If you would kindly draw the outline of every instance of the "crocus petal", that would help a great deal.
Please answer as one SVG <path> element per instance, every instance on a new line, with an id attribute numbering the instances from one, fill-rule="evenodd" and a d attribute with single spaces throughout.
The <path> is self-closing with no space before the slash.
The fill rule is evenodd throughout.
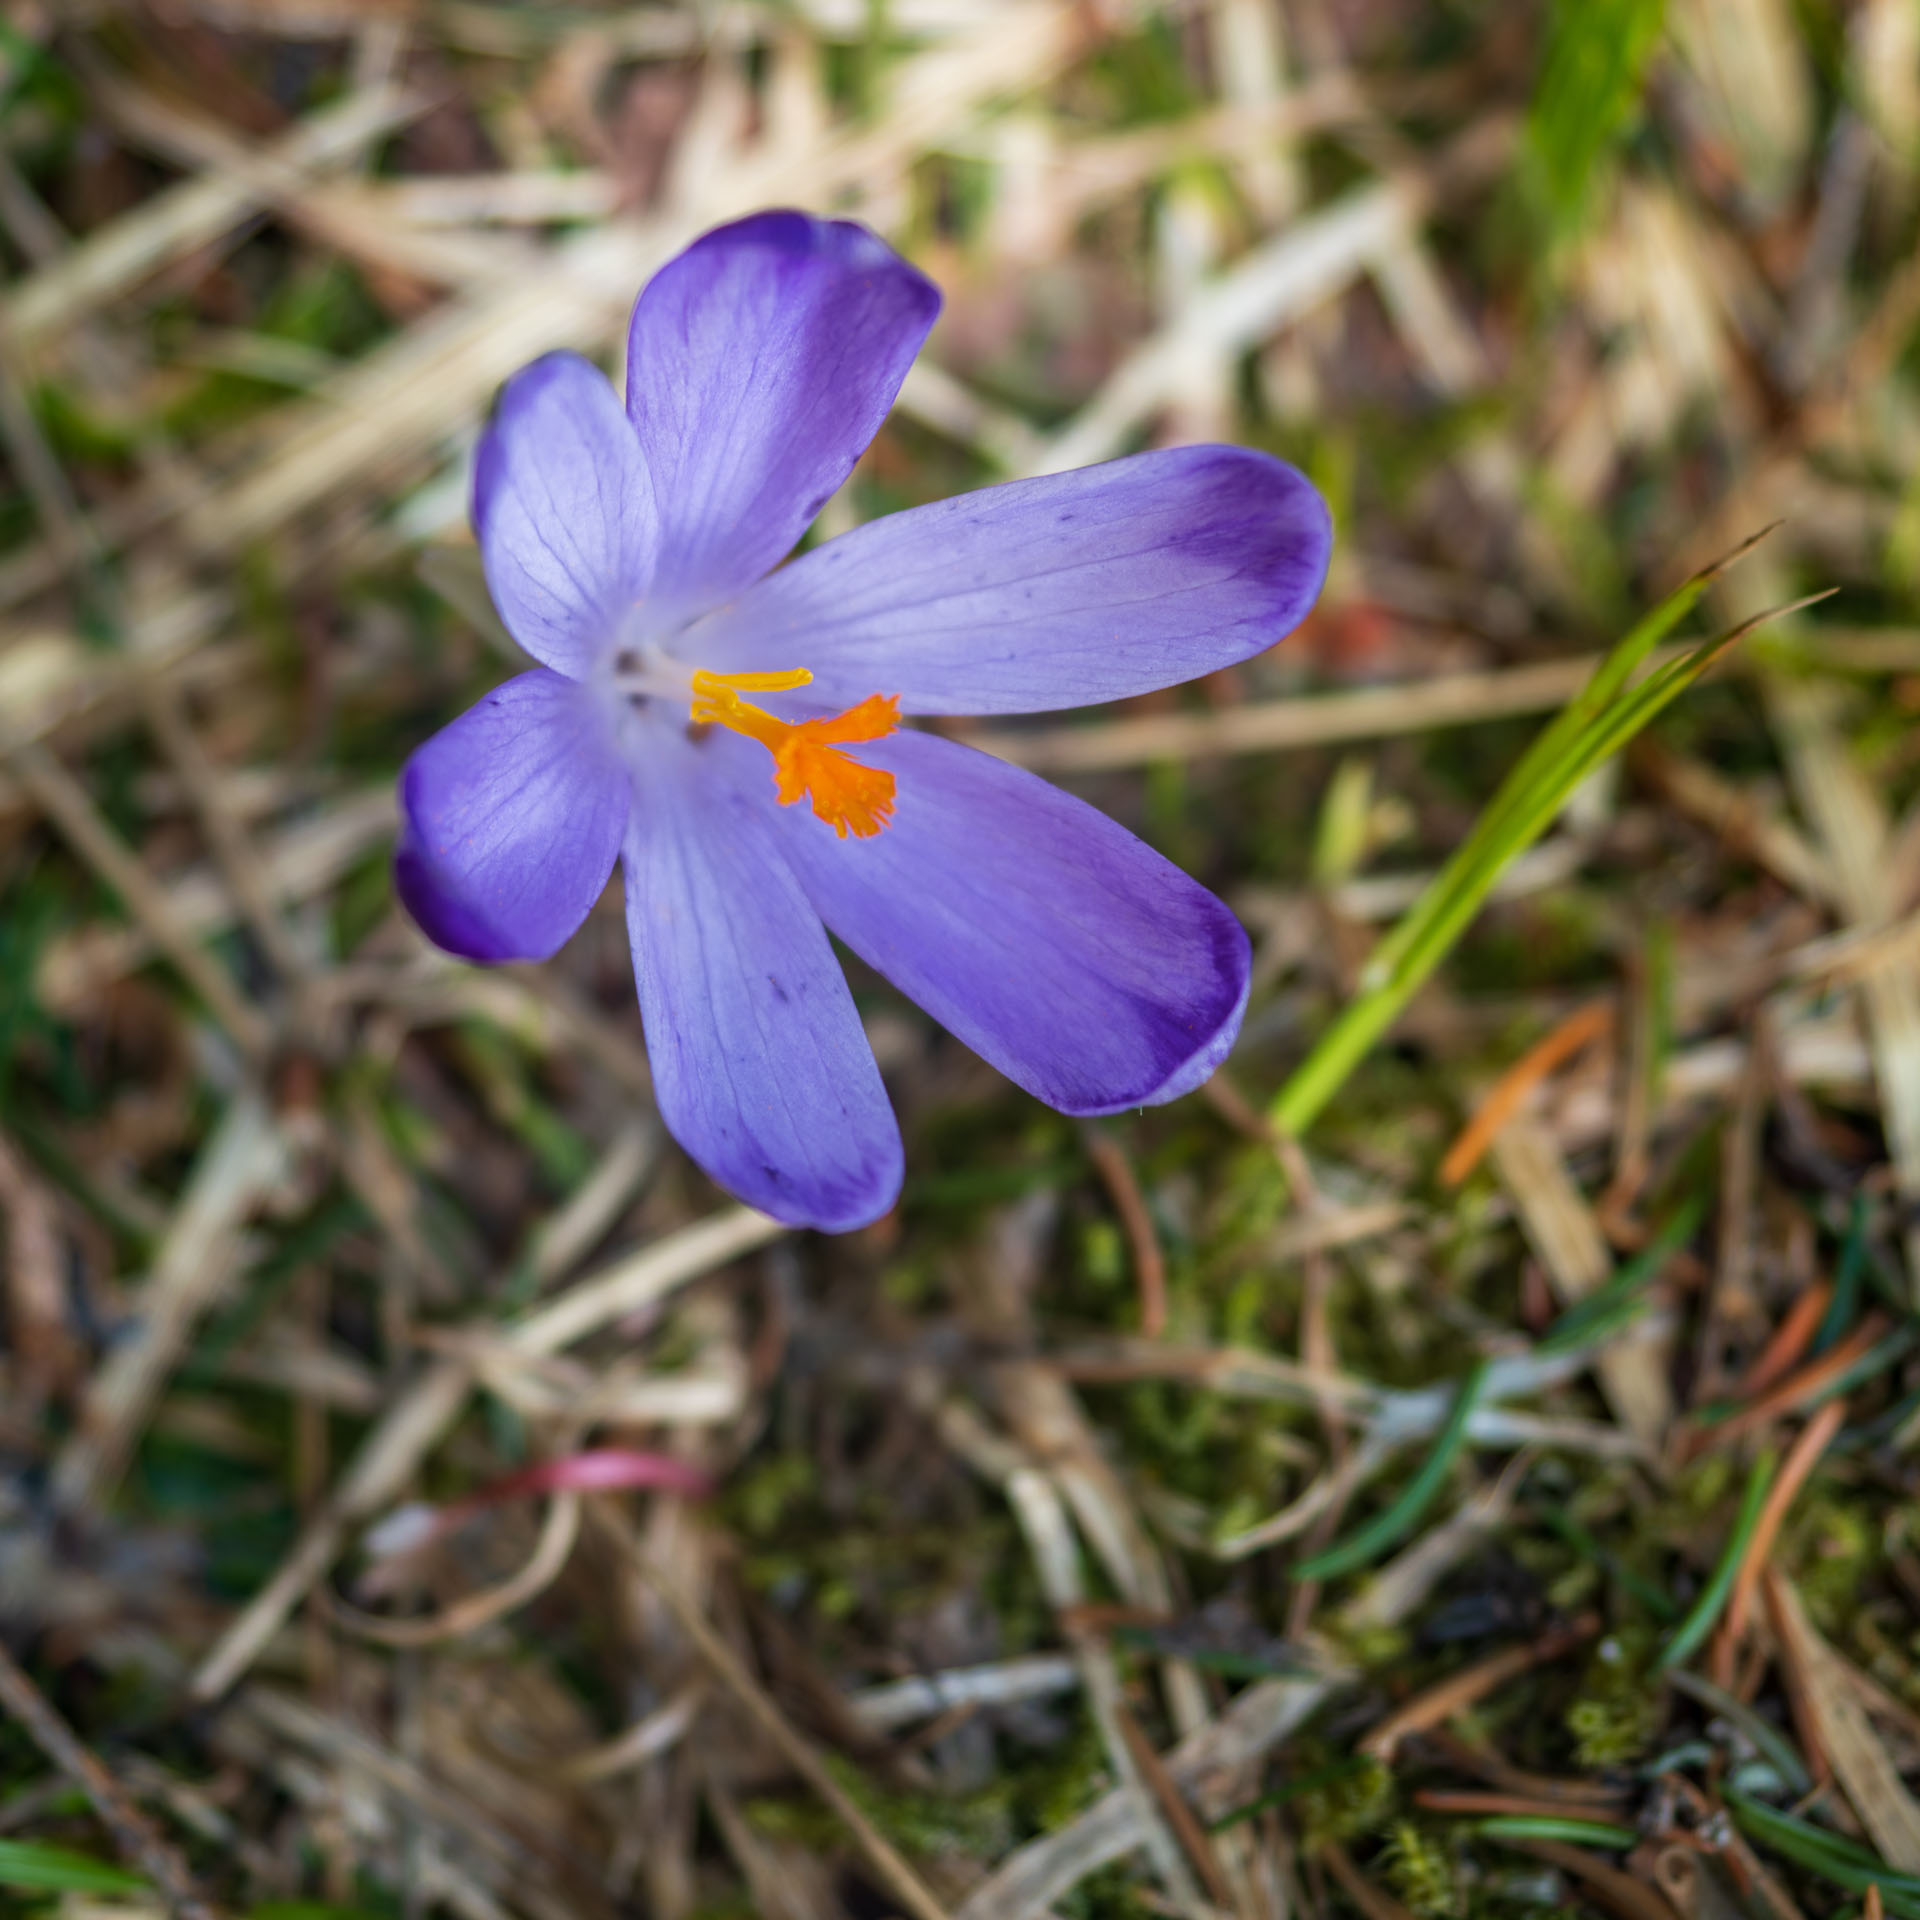
<path id="1" fill-rule="evenodd" d="M 795 807 L 781 815 L 788 857 L 826 923 L 847 945 L 1010 1079 L 1063 1112 L 1092 1115 L 1170 1099 L 1199 1085 L 1227 1054 L 1244 1013 L 1251 966 L 1248 937 L 1223 903 L 1106 816 L 1022 770 L 929 733 L 905 732 L 854 751 L 897 776 L 896 815 L 873 839 L 838 839 Z"/>
<path id="2" fill-rule="evenodd" d="M 655 276 L 636 301 L 629 339 L 628 408 L 644 449 L 663 520 L 662 563 L 655 595 L 664 608 L 701 612 L 768 570 L 789 551 L 876 433 L 937 312 L 940 296 L 932 284 L 861 225 L 768 211 L 707 233 Z"/>
<path id="3" fill-rule="evenodd" d="M 672 1135 L 708 1174 L 743 1200 L 788 1223 L 841 1231 L 868 1223 L 893 1204 L 904 1162 L 898 1130 L 848 988 L 820 921 L 780 854 L 771 801 L 735 788 L 716 772 L 709 741 L 695 745 L 679 728 L 650 727 L 645 755 L 635 755 L 637 800 L 624 854 L 629 928 L 656 1099 Z"/>
<path id="4" fill-rule="evenodd" d="M 534 669 L 502 685 L 415 751 L 400 776 L 401 828 L 395 855 L 396 888 L 413 917 L 436 944 L 468 960 L 491 961 L 545 959 L 576 930 L 606 885 L 625 829 L 632 793 L 608 717 L 586 688 L 547 669 Z"/>
<path id="5" fill-rule="evenodd" d="M 554 352 L 509 379 L 476 453 L 472 517 L 493 600 L 511 634 L 535 659 L 578 678 L 615 636 L 623 616 L 650 586 L 658 540 L 652 488 L 637 438 L 604 374 L 578 355 Z"/>
<path id="6" fill-rule="evenodd" d="M 904 711 L 953 714 L 1029 712 L 1107 701 L 1167 686 L 1249 657 L 1278 641 L 1306 615 L 1321 588 L 1331 551 L 1329 514 L 1312 484 L 1286 463 L 1246 448 L 1195 446 L 1144 453 L 1086 469 L 992 487 L 875 520 L 802 556 L 696 626 L 685 650 L 718 671 L 805 666 L 816 676 L 807 698 L 838 708 L 877 690 L 900 695 Z"/>

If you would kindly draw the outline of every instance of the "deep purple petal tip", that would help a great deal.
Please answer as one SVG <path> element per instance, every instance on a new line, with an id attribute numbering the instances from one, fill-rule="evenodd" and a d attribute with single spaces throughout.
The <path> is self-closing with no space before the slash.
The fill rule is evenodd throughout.
<path id="1" fill-rule="evenodd" d="M 840 841 L 795 808 L 783 816 L 788 857 L 827 924 L 846 944 L 1009 1078 L 1062 1112 L 1092 1115 L 1163 1102 L 1198 1086 L 1224 1058 L 1239 1030 L 1250 980 L 1250 942 L 1225 904 L 1105 815 L 1022 770 L 929 733 L 907 732 L 859 748 L 860 757 L 896 773 L 895 820 L 875 839 Z"/>
<path id="2" fill-rule="evenodd" d="M 984 714 L 1040 711 L 1113 700 L 1172 685 L 1250 657 L 1278 642 L 1307 615 L 1324 584 L 1332 530 L 1322 497 L 1296 469 L 1262 452 L 1226 446 L 1195 446 L 1145 453 L 1083 470 L 991 487 L 878 519 L 814 549 L 721 608 L 689 637 L 705 663 L 723 671 L 803 664 L 816 675 L 811 693 L 825 706 L 844 706 L 877 689 L 899 694 L 907 712 Z"/>

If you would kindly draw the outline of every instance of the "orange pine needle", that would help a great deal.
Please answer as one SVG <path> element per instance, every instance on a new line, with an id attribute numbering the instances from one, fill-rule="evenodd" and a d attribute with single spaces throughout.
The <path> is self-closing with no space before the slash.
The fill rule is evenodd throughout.
<path id="1" fill-rule="evenodd" d="M 1713 1678 L 1724 1687 L 1731 1684 L 1734 1655 L 1744 1638 L 1761 1577 L 1792 1502 L 1845 1421 L 1846 1401 L 1837 1398 L 1820 1408 L 1794 1441 L 1768 1494 L 1735 1577 L 1725 1618 L 1713 1652 Z"/>
<path id="2" fill-rule="evenodd" d="M 1792 1375 L 1737 1414 L 1711 1429 L 1716 1442 L 1722 1444 L 1786 1411 L 1844 1374 L 1887 1330 L 1889 1323 L 1885 1315 L 1876 1312 L 1826 1355 Z"/>
<path id="3" fill-rule="evenodd" d="M 1733 1393 L 1743 1399 L 1758 1395 L 1781 1379 L 1796 1365 L 1822 1323 L 1832 1292 L 1830 1284 L 1822 1281 L 1809 1288 L 1794 1301 Z"/>
<path id="4" fill-rule="evenodd" d="M 1594 1002 L 1566 1017 L 1506 1070 L 1491 1088 L 1442 1161 L 1438 1176 L 1447 1185 L 1459 1185 L 1480 1161 L 1503 1126 L 1518 1111 L 1531 1089 L 1559 1066 L 1610 1031 L 1614 1015 L 1610 1002 Z"/>

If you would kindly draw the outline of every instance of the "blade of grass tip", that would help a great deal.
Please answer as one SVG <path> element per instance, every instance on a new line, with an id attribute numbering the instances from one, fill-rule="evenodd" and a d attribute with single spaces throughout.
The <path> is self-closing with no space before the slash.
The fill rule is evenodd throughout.
<path id="1" fill-rule="evenodd" d="M 1748 1705 L 1704 1677 L 1677 1667 L 1666 1674 L 1668 1683 L 1732 1725 L 1771 1765 L 1792 1794 L 1799 1796 L 1811 1791 L 1814 1783 L 1799 1754 L 1784 1734 Z"/>
<path id="2" fill-rule="evenodd" d="M 1611 699 L 1634 669 L 1698 602 L 1709 586 L 1774 533 L 1784 522 L 1777 518 L 1741 540 L 1725 554 L 1696 571 L 1636 625 L 1603 662 L 1588 690 L 1596 707 Z"/>
<path id="3" fill-rule="evenodd" d="M 1632 673 L 1694 607 L 1710 583 L 1776 529 L 1777 520 L 1739 544 L 1729 554 L 1690 577 L 1648 613 L 1608 652 L 1586 685 L 1537 736 L 1510 773 L 1454 858 L 1466 857 L 1479 835 L 1494 836 L 1507 811 L 1561 757 L 1567 743 L 1613 700 Z M 1390 968 L 1402 950 L 1418 937 L 1423 903 L 1419 904 L 1385 937 L 1369 960 L 1369 967 Z M 1438 897 L 1447 879 L 1445 870 L 1437 879 L 1430 897 Z"/>
<path id="4" fill-rule="evenodd" d="M 1363 986 L 1282 1088 L 1268 1111 L 1278 1130 L 1296 1136 L 1310 1124 L 1475 917 L 1500 872 L 1544 830 L 1579 781 L 1619 748 L 1740 639 L 1767 620 L 1789 614 L 1828 596 L 1823 592 L 1755 616 L 1661 669 L 1574 732 L 1562 732 L 1559 760 L 1536 771 L 1537 756 L 1530 752 L 1501 789 L 1467 840 L 1362 969 Z"/>
<path id="5" fill-rule="evenodd" d="M 1658 668 L 1594 719 L 1579 740 L 1579 753 L 1569 761 L 1581 769 L 1571 785 L 1637 734 L 1652 718 L 1744 638 L 1768 622 L 1788 616 L 1827 599 L 1836 589 L 1829 589 L 1765 611 L 1703 643 L 1700 647 Z"/>
<path id="6" fill-rule="evenodd" d="M 1812 1343 L 1811 1351 L 1816 1357 L 1839 1340 L 1859 1309 L 1867 1255 L 1867 1233 L 1870 1215 L 1865 1195 L 1857 1192 L 1853 1197 L 1847 1233 L 1835 1268 L 1831 1301 Z"/>
<path id="7" fill-rule="evenodd" d="M 1512 815 L 1506 831 L 1520 837 L 1518 845 L 1529 844 L 1559 810 L 1572 790 L 1595 768 L 1621 748 L 1743 638 L 1765 622 L 1791 613 L 1828 596 L 1823 593 L 1764 612 L 1667 662 L 1598 711 L 1564 743 L 1560 760 L 1530 786 Z"/>
<path id="8" fill-rule="evenodd" d="M 1659 1657 L 1662 1670 L 1677 1667 L 1693 1654 L 1705 1640 L 1724 1609 L 1753 1531 L 1757 1527 L 1775 1471 L 1775 1456 L 1770 1450 L 1761 1454 L 1754 1462 L 1733 1530 L 1707 1584 Z"/>
<path id="9" fill-rule="evenodd" d="M 1469 839 L 1470 854 L 1424 928 L 1399 957 L 1395 970 L 1409 994 L 1453 945 L 1476 914 L 1502 871 L 1544 831 L 1582 780 L 1637 733 L 1755 623 L 1750 623 L 1712 640 L 1663 668 L 1589 721 L 1566 741 L 1558 760 L 1524 788 L 1497 817 L 1497 831 L 1483 837 L 1478 826 Z M 1441 874 L 1436 891 L 1452 870 L 1451 866 Z"/>
<path id="10" fill-rule="evenodd" d="M 1773 614 L 1764 614 L 1672 661 L 1565 737 L 1553 762 L 1525 783 L 1512 778 L 1429 890 L 1434 902 L 1422 925 L 1392 954 L 1390 972 L 1416 986 L 1459 937 L 1506 866 L 1541 834 L 1582 780 L 1637 733 L 1747 632 Z M 1396 983 L 1377 979 L 1378 949 L 1363 971 L 1363 979 L 1386 988 Z"/>
<path id="11" fill-rule="evenodd" d="M 1409 1532 L 1438 1493 L 1465 1439 L 1470 1418 L 1484 1391 L 1492 1363 L 1484 1359 L 1478 1362 L 1461 1386 L 1446 1421 L 1427 1456 L 1400 1494 L 1381 1512 L 1347 1538 L 1296 1564 L 1292 1572 L 1296 1582 L 1322 1581 L 1353 1571 L 1375 1559 Z"/>
<path id="12" fill-rule="evenodd" d="M 1838 589 L 1829 589 L 1760 612 L 1667 662 L 1630 689 L 1616 684 L 1613 697 L 1602 707 L 1595 708 L 1578 729 L 1562 742 L 1560 761 L 1530 785 L 1526 798 L 1530 808 L 1546 807 L 1549 819 L 1578 782 L 1649 723 L 1651 719 L 1739 642 L 1765 624 L 1786 617 L 1829 598 Z"/>
<path id="13" fill-rule="evenodd" d="M 1639 1844 L 1640 1835 L 1634 1830 L 1609 1823 L 1579 1819 L 1539 1816 L 1505 1815 L 1487 1818 L 1477 1823 L 1476 1832 L 1485 1837 L 1497 1839 L 1555 1840 L 1576 1844 L 1628 1850 Z"/>

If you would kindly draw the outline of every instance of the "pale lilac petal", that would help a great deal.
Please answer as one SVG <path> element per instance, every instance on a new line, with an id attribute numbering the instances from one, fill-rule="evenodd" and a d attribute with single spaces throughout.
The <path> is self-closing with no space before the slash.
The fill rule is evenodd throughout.
<path id="1" fill-rule="evenodd" d="M 395 885 L 409 911 L 435 944 L 466 959 L 490 962 L 546 958 L 576 930 L 604 889 L 619 850 L 630 807 L 631 789 L 608 719 L 585 688 L 547 669 L 535 669 L 501 685 L 415 751 L 400 776 L 401 828 L 395 855 Z"/>
<path id="2" fill-rule="evenodd" d="M 653 491 L 637 439 L 606 377 L 579 355 L 552 352 L 508 380 L 476 453 L 473 520 L 490 590 L 505 625 L 530 655 L 558 671 L 579 678 L 614 637 L 626 611 L 650 588 L 658 542 Z"/>
<path id="3" fill-rule="evenodd" d="M 718 772 L 713 737 L 696 745 L 681 728 L 650 727 L 646 752 L 635 756 L 637 799 L 624 856 L 629 928 L 656 1100 L 670 1132 L 709 1175 L 743 1200 L 786 1222 L 837 1231 L 867 1224 L 894 1203 L 902 1176 L 902 1146 L 880 1075 L 826 932 L 781 855 L 771 796 L 750 795 Z"/>
<path id="4" fill-rule="evenodd" d="M 699 613 L 755 579 L 788 553 L 875 435 L 937 311 L 940 297 L 932 284 L 862 226 L 789 212 L 766 212 L 709 232 L 659 272 L 638 297 L 630 330 L 627 405 L 645 452 L 664 526 L 656 597 L 663 608 Z"/>
<path id="5" fill-rule="evenodd" d="M 807 699 L 837 709 L 876 691 L 900 694 L 905 712 L 986 714 L 1038 711 L 1113 700 L 1181 682 L 1260 652 L 1286 635 L 1310 610 L 1325 576 L 1330 548 L 1330 520 L 1318 493 L 1295 469 L 1263 453 L 1225 446 L 1196 446 L 1145 453 L 1078 471 L 997 486 L 887 516 L 824 544 L 749 589 L 694 628 L 685 649 L 719 670 L 807 667 L 816 677 Z"/>
<path id="6" fill-rule="evenodd" d="M 1062 1111 L 1090 1115 L 1165 1101 L 1200 1084 L 1227 1054 L 1244 1013 L 1251 965 L 1248 937 L 1223 903 L 1106 816 L 1024 771 L 931 734 L 908 731 L 852 751 L 897 776 L 896 815 L 875 838 L 840 840 L 798 808 L 781 810 L 788 858 L 832 932 L 1007 1077 Z"/>

